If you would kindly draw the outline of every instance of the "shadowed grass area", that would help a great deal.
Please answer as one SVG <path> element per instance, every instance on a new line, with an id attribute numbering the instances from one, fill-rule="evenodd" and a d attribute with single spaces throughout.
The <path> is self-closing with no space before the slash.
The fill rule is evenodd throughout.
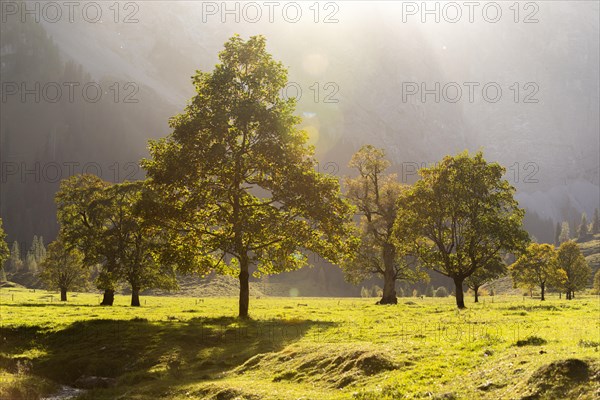
<path id="1" fill-rule="evenodd" d="M 0 291 L 1 321 L 0 376 L 3 380 L 2 393 L 6 398 L 38 398 L 39 394 L 57 391 L 59 385 L 96 387 L 79 396 L 83 399 L 183 399 L 196 398 L 219 399 L 399 399 L 424 398 L 491 399 L 552 398 L 553 393 L 585 399 L 595 399 L 600 384 L 598 336 L 600 304 L 597 297 L 582 295 L 572 302 L 551 297 L 545 302 L 519 297 L 482 297 L 479 304 L 468 304 L 468 310 L 457 311 L 452 298 L 403 299 L 395 306 L 375 306 L 372 299 L 290 298 L 261 298 L 251 300 L 251 320 L 242 321 L 235 318 L 237 298 L 189 298 L 145 297 L 140 308 L 127 307 L 127 296 L 118 296 L 114 307 L 97 307 L 98 295 L 80 294 L 66 305 L 48 301 L 48 292 L 12 289 Z M 572 374 L 571 365 L 586 371 L 586 381 Z M 563 360 L 580 360 L 562 365 Z"/>

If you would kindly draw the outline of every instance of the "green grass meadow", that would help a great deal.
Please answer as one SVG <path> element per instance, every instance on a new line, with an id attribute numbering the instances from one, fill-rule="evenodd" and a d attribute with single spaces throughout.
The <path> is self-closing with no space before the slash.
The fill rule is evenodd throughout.
<path id="1" fill-rule="evenodd" d="M 400 298 L 398 306 L 375 306 L 375 299 L 347 298 L 250 298 L 251 321 L 237 320 L 237 298 L 142 297 L 142 308 L 129 307 L 128 296 L 117 296 L 113 307 L 98 307 L 100 299 L 96 294 L 72 293 L 67 303 L 58 302 L 58 293 L 40 290 L 5 288 L 0 290 L 0 398 L 5 399 L 38 399 L 60 391 L 62 385 L 71 386 L 81 375 L 111 378 L 109 387 L 81 391 L 78 398 L 86 399 L 433 399 L 597 399 L 600 394 L 600 297 L 579 294 L 575 300 L 568 301 L 551 294 L 547 301 L 513 296 L 484 296 L 477 305 L 469 296 L 466 310 L 457 311 L 454 298 Z"/>

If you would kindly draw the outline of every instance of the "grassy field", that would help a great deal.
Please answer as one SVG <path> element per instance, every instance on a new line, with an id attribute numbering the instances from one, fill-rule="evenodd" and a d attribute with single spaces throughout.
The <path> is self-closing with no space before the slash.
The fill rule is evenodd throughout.
<path id="1" fill-rule="evenodd" d="M 105 388 L 90 389 L 79 394 L 82 399 L 371 399 L 433 398 L 440 399 L 592 399 L 600 397 L 600 297 L 579 295 L 571 302 L 552 296 L 545 302 L 528 298 L 503 296 L 483 297 L 480 305 L 469 302 L 467 310 L 457 312 L 453 298 L 401 298 L 397 306 L 377 306 L 374 299 L 292 298 L 251 298 L 251 321 L 236 320 L 237 298 L 143 297 L 141 308 L 129 308 L 127 296 L 117 296 L 114 307 L 98 307 L 99 295 L 71 294 L 68 304 L 59 304 L 56 292 L 0 288 L 0 396 L 4 399 L 35 399 L 61 390 L 61 385 L 82 386 L 82 377 L 104 377 Z"/>

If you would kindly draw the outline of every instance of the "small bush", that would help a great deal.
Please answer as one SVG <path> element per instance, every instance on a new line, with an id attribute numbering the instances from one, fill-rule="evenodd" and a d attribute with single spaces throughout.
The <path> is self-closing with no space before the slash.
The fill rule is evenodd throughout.
<path id="1" fill-rule="evenodd" d="M 445 287 L 441 286 L 435 290 L 434 295 L 436 297 L 447 297 L 448 295 L 448 291 Z"/>

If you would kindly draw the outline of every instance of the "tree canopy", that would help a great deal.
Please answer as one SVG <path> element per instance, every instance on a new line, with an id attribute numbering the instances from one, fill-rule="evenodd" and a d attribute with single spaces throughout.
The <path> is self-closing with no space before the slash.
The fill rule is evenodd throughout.
<path id="1" fill-rule="evenodd" d="M 529 287 L 536 286 L 540 287 L 541 291 L 541 301 L 545 300 L 545 291 L 549 283 L 553 282 L 557 269 L 557 255 L 554 246 L 546 244 L 531 243 L 520 257 L 509 268 L 515 285 L 520 285 Z"/>
<path id="2" fill-rule="evenodd" d="M 312 147 L 307 144 L 307 134 L 298 128 L 301 119 L 294 115 L 295 99 L 282 99 L 280 94 L 287 82 L 287 70 L 267 52 L 265 37 L 255 36 L 245 41 L 236 35 L 228 41 L 219 56 L 220 62 L 212 72 L 198 72 L 193 78 L 196 94 L 183 113 L 170 120 L 171 134 L 167 138 L 150 143 L 151 159 L 142 162 L 156 192 L 162 195 L 154 210 L 161 223 L 176 233 L 178 242 L 197 251 L 188 257 L 197 261 L 194 265 L 201 274 L 211 271 L 238 275 L 240 283 L 239 316 L 248 317 L 249 275 L 271 274 L 296 269 L 307 263 L 304 251 L 314 252 L 333 262 L 339 261 L 348 250 L 352 207 L 342 199 L 337 179 L 317 172 Z"/>
<path id="3" fill-rule="evenodd" d="M 120 281 L 126 281 L 130 285 L 132 292 L 131 306 L 140 306 L 139 292 L 146 288 L 164 288 L 168 289 L 176 287 L 174 264 L 171 258 L 163 256 L 167 249 L 171 249 L 166 232 L 152 220 L 146 218 L 149 193 L 148 185 L 142 181 L 111 184 L 91 175 L 77 175 L 64 180 L 56 197 L 61 233 L 66 246 L 81 249 L 88 265 L 98 264 L 102 267 L 96 281 L 97 287 L 106 291 L 102 304 L 112 305 L 115 289 Z"/>
<path id="4" fill-rule="evenodd" d="M 586 287 L 592 273 L 591 269 L 580 250 L 576 242 L 572 240 L 562 243 L 557 252 L 556 266 L 557 268 L 556 274 L 553 280 L 553 286 L 567 294 L 567 299 L 572 299 L 574 292 L 582 289 Z"/>
<path id="5" fill-rule="evenodd" d="M 384 281 L 383 294 L 379 304 L 396 304 L 397 300 L 395 288 L 396 281 L 400 279 L 415 281 L 422 279 L 428 279 L 428 276 L 417 268 L 415 259 L 401 250 L 393 240 L 393 227 L 397 212 L 396 200 L 402 191 L 407 190 L 408 186 L 400 184 L 395 174 L 385 174 L 385 170 L 389 167 L 390 163 L 385 158 L 384 150 L 376 148 L 370 145 L 364 145 L 352 158 L 348 166 L 355 168 L 358 172 L 358 177 L 346 179 L 346 195 L 348 199 L 357 209 L 360 220 L 360 245 L 357 252 L 345 261 L 341 266 L 348 280 L 357 283 L 374 275 L 382 277 Z"/>
<path id="6" fill-rule="evenodd" d="M 48 248 L 47 255 L 41 265 L 42 269 L 40 277 L 48 289 L 59 289 L 61 293 L 61 301 L 67 301 L 67 292 L 78 289 L 86 289 L 89 282 L 90 270 L 84 263 L 84 257 L 82 252 L 76 248 L 70 247 L 65 244 L 62 238 L 60 238 L 50 244 Z"/>
<path id="7" fill-rule="evenodd" d="M 479 288 L 485 284 L 494 280 L 505 274 L 507 270 L 506 265 L 501 259 L 494 259 L 492 262 L 485 265 L 481 268 L 477 269 L 474 273 L 465 279 L 466 284 L 474 293 L 475 302 L 478 302 Z"/>
<path id="8" fill-rule="evenodd" d="M 437 165 L 419 170 L 421 177 L 411 188 L 400 195 L 398 202 L 398 213 L 395 226 L 395 236 L 398 241 L 408 245 L 424 266 L 453 279 L 456 286 L 456 300 L 458 308 L 464 308 L 463 281 L 481 268 L 501 262 L 501 252 L 520 251 L 529 239 L 522 227 L 523 212 L 514 198 L 514 189 L 502 176 L 506 170 L 498 163 L 487 163 L 480 151 L 472 156 L 466 151 L 454 156 L 447 156 Z"/>

